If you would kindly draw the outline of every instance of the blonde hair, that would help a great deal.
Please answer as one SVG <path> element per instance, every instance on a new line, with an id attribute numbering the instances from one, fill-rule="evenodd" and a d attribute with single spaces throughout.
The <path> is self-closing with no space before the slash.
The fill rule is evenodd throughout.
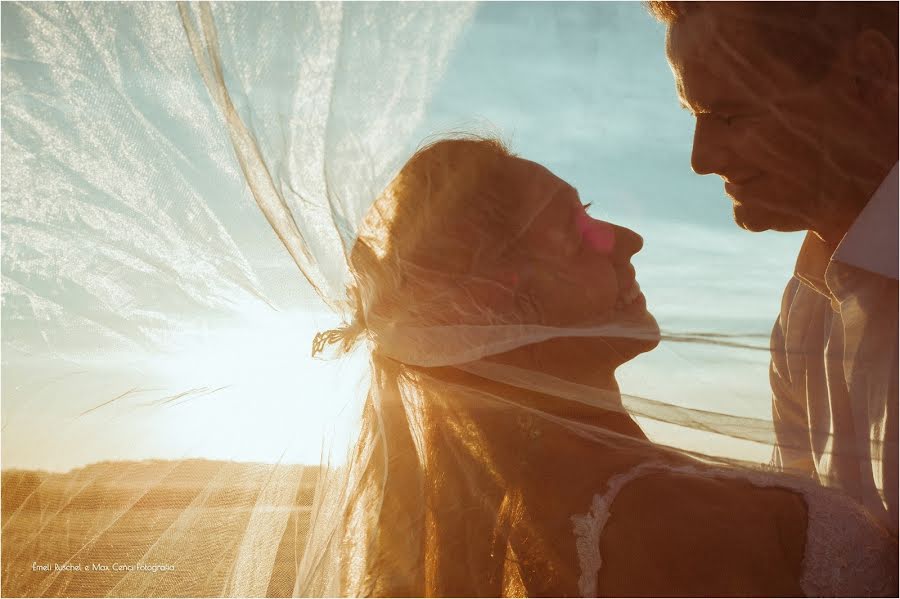
<path id="1" fill-rule="evenodd" d="M 431 284 L 436 287 L 456 276 L 471 272 L 477 261 L 484 256 L 484 244 L 500 245 L 506 237 L 505 228 L 518 200 L 504 183 L 505 160 L 513 156 L 503 143 L 496 139 L 469 135 L 439 140 L 422 147 L 409 159 L 387 188 L 376 200 L 366 217 L 350 256 L 350 262 L 356 285 L 351 294 L 359 303 L 362 317 L 374 312 L 386 317 L 399 317 L 400 311 L 408 315 L 411 287 Z M 430 306 L 429 315 L 440 319 L 443 312 Z"/>

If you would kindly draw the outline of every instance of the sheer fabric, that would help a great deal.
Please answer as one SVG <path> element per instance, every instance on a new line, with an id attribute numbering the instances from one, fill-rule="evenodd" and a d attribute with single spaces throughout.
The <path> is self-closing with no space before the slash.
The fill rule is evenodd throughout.
<path id="1" fill-rule="evenodd" d="M 65 410 L 66 402 L 80 406 L 57 432 L 61 439 L 34 437 L 35 452 L 92 445 L 90 438 L 72 438 L 82 420 L 97 417 L 102 428 L 152 422 L 154 413 L 220 399 L 258 352 L 266 361 L 262 376 L 293 368 L 290 355 L 308 355 L 312 339 L 309 320 L 299 321 L 298 344 L 270 346 L 264 332 L 220 349 L 205 341 L 210 331 L 259 315 L 271 322 L 289 297 L 320 311 L 319 297 L 332 306 L 342 305 L 348 271 L 341 248 L 352 237 L 371 191 L 384 185 L 396 163 L 415 146 L 406 137 L 418 120 L 446 56 L 473 7 L 462 5 L 221 4 L 21 4 L 3 6 L 3 310 L 4 434 L 8 439 L 29 434 L 22 423 L 44 411 Z M 97 464 L 65 473 L 10 470 L 3 478 L 3 594 L 46 596 L 286 596 L 292 593 L 307 542 L 312 499 L 328 497 L 318 463 L 277 464 L 291 440 L 288 435 L 263 431 L 274 439 L 271 463 L 227 463 L 197 459 Z M 249 417 L 244 435 L 253 436 L 251 409 L 267 409 L 259 394 L 282 391 L 258 377 L 237 407 Z M 287 401 L 307 401 L 310 410 L 325 399 L 305 397 L 304 378 Z M 149 425 L 140 435 L 175 438 L 179 432 Z M 293 436 L 322 433 L 296 420 Z M 279 283 L 277 272 L 287 272 L 308 283 Z M 173 363 L 181 380 L 166 379 Z M 122 414 L 109 414 L 109 408 L 125 403 Z M 192 353 L 197 344 L 215 356 Z M 324 533 L 309 542 L 327 543 Z"/>
<path id="2" fill-rule="evenodd" d="M 29 561 L 76 565 L 105 560 L 177 565 L 174 571 L 113 570 L 87 580 L 75 570 L 29 571 L 15 591 L 30 595 L 197 596 L 303 595 L 590 595 L 607 589 L 602 569 L 614 564 L 600 538 L 614 498 L 602 494 L 647 465 L 709 482 L 728 477 L 762 481 L 758 447 L 775 445 L 771 420 L 689 406 L 618 390 L 615 368 L 661 342 L 765 352 L 753 339 L 715 333 L 661 333 L 634 289 L 617 294 L 568 267 L 588 250 L 620 277 L 639 244 L 613 225 L 590 217 L 568 183 L 493 139 L 459 134 L 424 145 L 414 135 L 444 66 L 475 7 L 462 4 L 158 4 L 5 4 L 3 56 L 3 283 L 4 351 L 52 357 L 74 368 L 99 368 L 87 347 L 177 355 L 181 327 L 208 329 L 243 307 L 275 305 L 256 272 L 262 259 L 245 255 L 244 245 L 265 227 L 237 236 L 235 223 L 260 211 L 279 242 L 269 249 L 292 262 L 295 274 L 343 323 L 309 338 L 313 356 L 345 360 L 369 379 L 364 393 L 319 391 L 311 401 L 343 407 L 337 419 L 352 432 L 324 448 L 321 463 L 209 466 L 186 460 L 156 466 L 128 464 L 116 473 L 89 468 L 67 476 L 4 478 L 4 592 Z M 756 515 L 764 521 L 785 519 L 744 539 L 763 548 L 773 530 L 795 535 L 780 564 L 786 586 L 763 587 L 749 575 L 739 593 L 842 589 L 802 582 L 802 538 L 813 544 L 800 491 L 809 486 L 787 472 L 737 491 L 715 483 L 697 496 L 716 513 Z M 881 567 L 897 555 L 876 524 L 861 542 L 875 543 L 876 595 L 897 588 Z M 93 514 L 89 502 L 109 502 L 111 509 Z M 184 393 L 214 391 L 210 380 Z M 128 555 L 116 551 L 137 536 Z"/>

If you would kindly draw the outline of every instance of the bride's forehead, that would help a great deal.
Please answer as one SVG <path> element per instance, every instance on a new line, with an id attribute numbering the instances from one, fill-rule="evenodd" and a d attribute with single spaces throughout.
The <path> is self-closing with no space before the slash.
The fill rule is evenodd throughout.
<path id="1" fill-rule="evenodd" d="M 543 208 L 547 208 L 551 204 L 570 201 L 569 195 L 577 194 L 574 188 L 543 165 L 523 158 L 511 157 L 510 173 L 512 177 L 512 183 L 516 186 L 518 198 L 522 204 L 540 212 Z"/>
<path id="2" fill-rule="evenodd" d="M 513 156 L 509 158 L 512 164 L 511 168 L 530 180 L 545 180 L 549 182 L 565 183 L 545 166 L 536 162 L 522 158 Z"/>

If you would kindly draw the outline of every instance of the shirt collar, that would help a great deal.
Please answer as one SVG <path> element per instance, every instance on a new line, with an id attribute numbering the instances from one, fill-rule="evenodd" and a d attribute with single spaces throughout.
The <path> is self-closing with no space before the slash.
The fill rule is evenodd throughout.
<path id="1" fill-rule="evenodd" d="M 799 252 L 795 268 L 795 276 L 805 284 L 831 300 L 833 307 L 837 301 L 828 281 L 835 282 L 834 266 L 847 265 L 896 280 L 898 276 L 898 166 L 895 165 L 857 218 L 833 253 L 828 245 L 812 232 L 808 232 Z M 833 276 L 826 280 L 826 270 Z"/>
<path id="2" fill-rule="evenodd" d="M 831 259 L 846 264 L 892 279 L 898 280 L 898 196 L 898 167 L 896 163 L 888 175 L 854 222 L 836 249 Z"/>

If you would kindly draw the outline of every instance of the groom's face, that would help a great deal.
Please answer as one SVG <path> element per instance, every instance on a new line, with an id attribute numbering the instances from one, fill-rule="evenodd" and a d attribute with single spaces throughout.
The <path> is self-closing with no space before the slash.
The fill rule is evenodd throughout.
<path id="1" fill-rule="evenodd" d="M 835 169 L 829 158 L 829 140 L 846 136 L 840 129 L 845 125 L 834 113 L 828 77 L 809 82 L 764 48 L 752 15 L 745 9 L 743 14 L 728 8 L 704 10 L 686 16 L 670 28 L 667 44 L 667 52 L 681 102 L 696 118 L 691 161 L 692 169 L 699 174 L 718 174 L 724 182 L 724 192 L 732 201 L 735 220 L 739 226 L 752 231 L 772 230 L 787 231 L 817 229 L 819 219 L 831 212 L 825 191 L 829 186 L 829 173 Z"/>

